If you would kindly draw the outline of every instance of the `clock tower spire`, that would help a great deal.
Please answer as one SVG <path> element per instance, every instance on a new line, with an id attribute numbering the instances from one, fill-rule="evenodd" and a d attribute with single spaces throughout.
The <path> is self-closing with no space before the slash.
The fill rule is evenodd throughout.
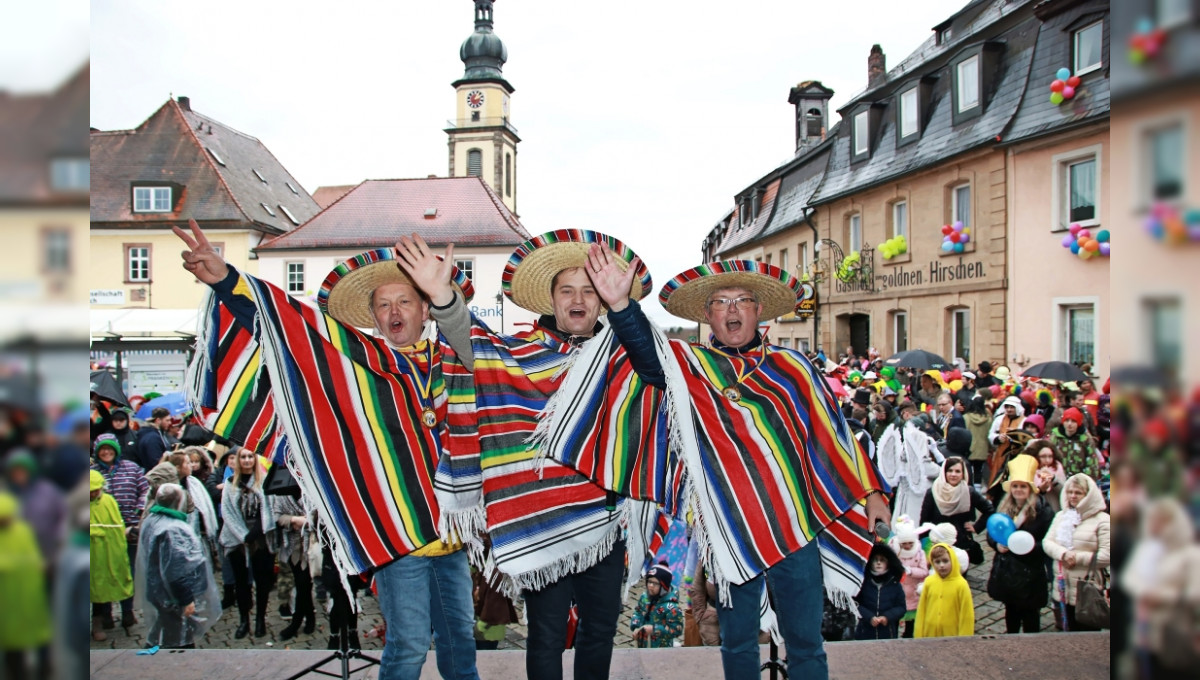
<path id="1" fill-rule="evenodd" d="M 502 69 L 507 59 L 507 49 L 493 30 L 493 0 L 474 0 L 474 31 L 460 46 L 460 57 L 466 67 L 463 76 L 451 84 L 456 90 L 456 117 L 445 130 L 449 137 L 449 175 L 453 177 L 478 176 L 488 183 L 509 209 L 516 215 L 516 167 L 518 135 L 510 120 L 510 97 L 515 89 L 503 78 Z"/>

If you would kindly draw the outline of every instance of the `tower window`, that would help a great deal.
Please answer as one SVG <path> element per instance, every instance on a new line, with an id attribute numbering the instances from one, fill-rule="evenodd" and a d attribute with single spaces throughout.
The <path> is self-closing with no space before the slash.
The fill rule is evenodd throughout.
<path id="1" fill-rule="evenodd" d="M 469 176 L 482 177 L 482 151 L 478 149 L 470 149 L 468 152 L 467 174 Z"/>
<path id="2" fill-rule="evenodd" d="M 505 178 L 504 183 L 506 196 L 510 197 L 512 196 L 511 185 L 511 154 L 505 154 Z"/>
<path id="3" fill-rule="evenodd" d="M 471 121 L 474 122 L 479 122 L 480 120 L 480 112 L 478 111 L 471 111 Z"/>
<path id="4" fill-rule="evenodd" d="M 810 108 L 806 114 L 806 132 L 808 137 L 820 137 L 823 126 L 823 118 L 820 110 L 816 108 Z"/>

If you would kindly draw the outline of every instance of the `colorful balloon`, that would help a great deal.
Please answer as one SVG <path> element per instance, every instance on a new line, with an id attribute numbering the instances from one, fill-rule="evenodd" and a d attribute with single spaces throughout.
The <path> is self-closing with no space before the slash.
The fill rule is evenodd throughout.
<path id="1" fill-rule="evenodd" d="M 953 243 L 952 248 L 955 253 L 961 253 L 965 251 L 964 243 Z"/>
<path id="2" fill-rule="evenodd" d="M 957 220 L 953 223 L 952 228 L 956 231 L 961 231 L 965 226 L 961 220 Z"/>
<path id="3" fill-rule="evenodd" d="M 952 252 L 954 249 L 954 243 L 950 241 L 943 241 L 941 245 L 941 250 L 944 252 Z"/>
<path id="4" fill-rule="evenodd" d="M 957 232 L 952 232 L 949 236 L 950 240 L 955 243 L 960 243 L 961 234 Z"/>
<path id="5" fill-rule="evenodd" d="M 1081 239 L 1081 240 L 1085 240 L 1091 238 L 1091 231 L 1085 228 L 1081 228 L 1077 234 L 1077 237 Z"/>
<path id="6" fill-rule="evenodd" d="M 1077 240 L 1070 245 L 1070 249 L 1073 254 L 1078 254 L 1081 249 L 1080 245 Z"/>
<path id="7" fill-rule="evenodd" d="M 960 234 L 960 243 L 966 243 L 970 240 L 970 236 L 968 233 L 964 232 Z"/>
<path id="8" fill-rule="evenodd" d="M 1105 242 L 1100 244 L 1099 251 L 1100 255 L 1106 257 L 1110 255 L 1111 247 L 1110 243 Z"/>
<path id="9" fill-rule="evenodd" d="M 1056 78 L 1059 80 L 1065 81 L 1069 79 L 1071 75 L 1071 70 L 1065 67 L 1061 67 L 1056 73 Z"/>
<path id="10" fill-rule="evenodd" d="M 1102 243 L 1109 242 L 1110 238 L 1110 232 L 1107 230 L 1099 230 L 1096 235 L 1096 239 Z"/>
<path id="11" fill-rule="evenodd" d="M 1068 231 L 1073 235 L 1078 234 L 1082 230 L 1082 226 L 1077 223 L 1072 223 L 1069 227 Z"/>
<path id="12" fill-rule="evenodd" d="M 1065 235 L 1062 239 L 1061 243 L 1062 247 L 1066 248 L 1070 248 L 1073 243 L 1075 243 L 1075 238 L 1071 235 Z"/>
<path id="13" fill-rule="evenodd" d="M 1069 86 L 1065 86 L 1061 94 L 1064 99 L 1072 99 L 1075 95 L 1075 89 Z"/>
<path id="14" fill-rule="evenodd" d="M 953 231 L 953 227 L 950 225 L 942 225 L 941 232 L 945 235 L 949 235 Z"/>
<path id="15" fill-rule="evenodd" d="M 1080 76 L 1072 76 L 1065 82 L 1066 86 L 1077 89 L 1081 82 Z"/>
<path id="16" fill-rule="evenodd" d="M 1066 84 L 1063 80 L 1054 79 L 1050 85 L 1050 90 L 1053 92 L 1062 92 Z"/>
<path id="17" fill-rule="evenodd" d="M 1011 517 L 999 512 L 995 512 L 989 516 L 987 523 L 987 530 L 988 534 L 996 543 L 1007 547 L 1009 538 L 1016 529 L 1015 525 Z"/>
<path id="18" fill-rule="evenodd" d="M 1051 103 L 1055 105 L 1059 105 L 1065 100 L 1062 94 L 1058 92 L 1051 93 L 1049 98 Z"/>

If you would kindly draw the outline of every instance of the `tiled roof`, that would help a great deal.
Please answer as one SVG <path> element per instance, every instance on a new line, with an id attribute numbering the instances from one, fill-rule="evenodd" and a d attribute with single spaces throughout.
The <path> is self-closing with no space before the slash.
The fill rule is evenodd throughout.
<path id="1" fill-rule="evenodd" d="M 52 158 L 69 158 L 86 159 L 88 155 L 86 132 L 88 128 L 90 85 L 90 64 L 86 64 L 57 90 L 49 94 L 29 95 L 14 95 L 0 91 L 0 203 L 16 204 L 87 204 L 87 191 L 65 192 L 53 190 L 50 183 L 50 166 Z"/>
<path id="2" fill-rule="evenodd" d="M 953 99 L 951 90 L 954 80 L 947 60 L 939 60 L 936 68 L 916 71 L 922 76 L 939 75 L 933 86 L 929 105 L 932 109 L 917 142 L 897 147 L 894 98 L 890 98 L 882 117 L 873 152 L 867 161 L 852 165 L 850 160 L 851 126 L 841 125 L 824 180 L 813 202 L 826 202 L 923 168 L 937 165 L 954 156 L 980 146 L 995 143 L 1021 104 L 1027 85 L 1040 22 L 1031 15 L 1001 35 L 987 37 L 1004 44 L 997 81 L 992 94 L 983 100 L 984 111 L 978 117 L 954 124 L 952 114 Z"/>
<path id="3" fill-rule="evenodd" d="M 820 184 L 828 162 L 829 156 L 827 147 L 824 151 L 813 155 L 807 163 L 785 176 L 775 206 L 775 213 L 766 229 L 761 233 L 764 238 L 796 225 L 803 221 L 813 195 Z"/>
<path id="4" fill-rule="evenodd" d="M 327 207 L 338 200 L 358 185 L 339 185 L 337 186 L 324 186 L 318 187 L 312 195 L 315 202 L 323 209 Z"/>
<path id="5" fill-rule="evenodd" d="M 319 212 L 318 204 L 260 141 L 190 109 L 190 105 L 170 100 L 135 130 L 91 133 L 92 181 L 91 219 L 93 223 L 174 224 L 192 217 L 199 222 L 230 222 L 272 233 L 286 232 Z M 131 201 L 131 185 L 140 181 L 170 182 L 184 187 L 184 196 L 177 213 L 133 213 Z M 288 211 L 297 219 L 295 224 L 288 218 Z"/>
<path id="6" fill-rule="evenodd" d="M 740 225 L 740 206 L 735 208 L 731 216 L 728 229 L 724 238 L 714 251 L 720 255 L 737 249 L 757 239 L 770 222 L 781 183 L 781 179 L 777 177 L 767 183 L 759 198 L 760 203 L 757 215 L 753 221 L 744 225 Z"/>
<path id="7" fill-rule="evenodd" d="M 400 237 L 416 233 L 432 245 L 439 246 L 451 243 L 463 246 L 517 245 L 529 239 L 529 235 L 490 187 L 479 177 L 366 180 L 301 227 L 259 246 L 258 250 L 389 247 L 396 243 Z M 433 215 L 426 217 L 428 211 L 436 211 Z"/>

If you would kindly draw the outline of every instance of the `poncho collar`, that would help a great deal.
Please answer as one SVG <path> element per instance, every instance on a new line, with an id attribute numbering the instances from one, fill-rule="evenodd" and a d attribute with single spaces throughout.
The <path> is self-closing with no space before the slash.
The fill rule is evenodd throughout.
<path id="1" fill-rule="evenodd" d="M 717 340 L 715 336 L 710 336 L 710 346 L 713 348 L 728 354 L 741 355 L 756 349 L 762 344 L 763 338 L 760 332 L 756 331 L 754 338 L 748 343 L 743 346 L 735 348 L 726 345 Z"/>
<path id="2" fill-rule="evenodd" d="M 186 513 L 159 505 L 153 505 L 149 511 L 150 513 L 163 515 L 174 518 L 179 520 L 186 521 L 187 517 Z"/>

